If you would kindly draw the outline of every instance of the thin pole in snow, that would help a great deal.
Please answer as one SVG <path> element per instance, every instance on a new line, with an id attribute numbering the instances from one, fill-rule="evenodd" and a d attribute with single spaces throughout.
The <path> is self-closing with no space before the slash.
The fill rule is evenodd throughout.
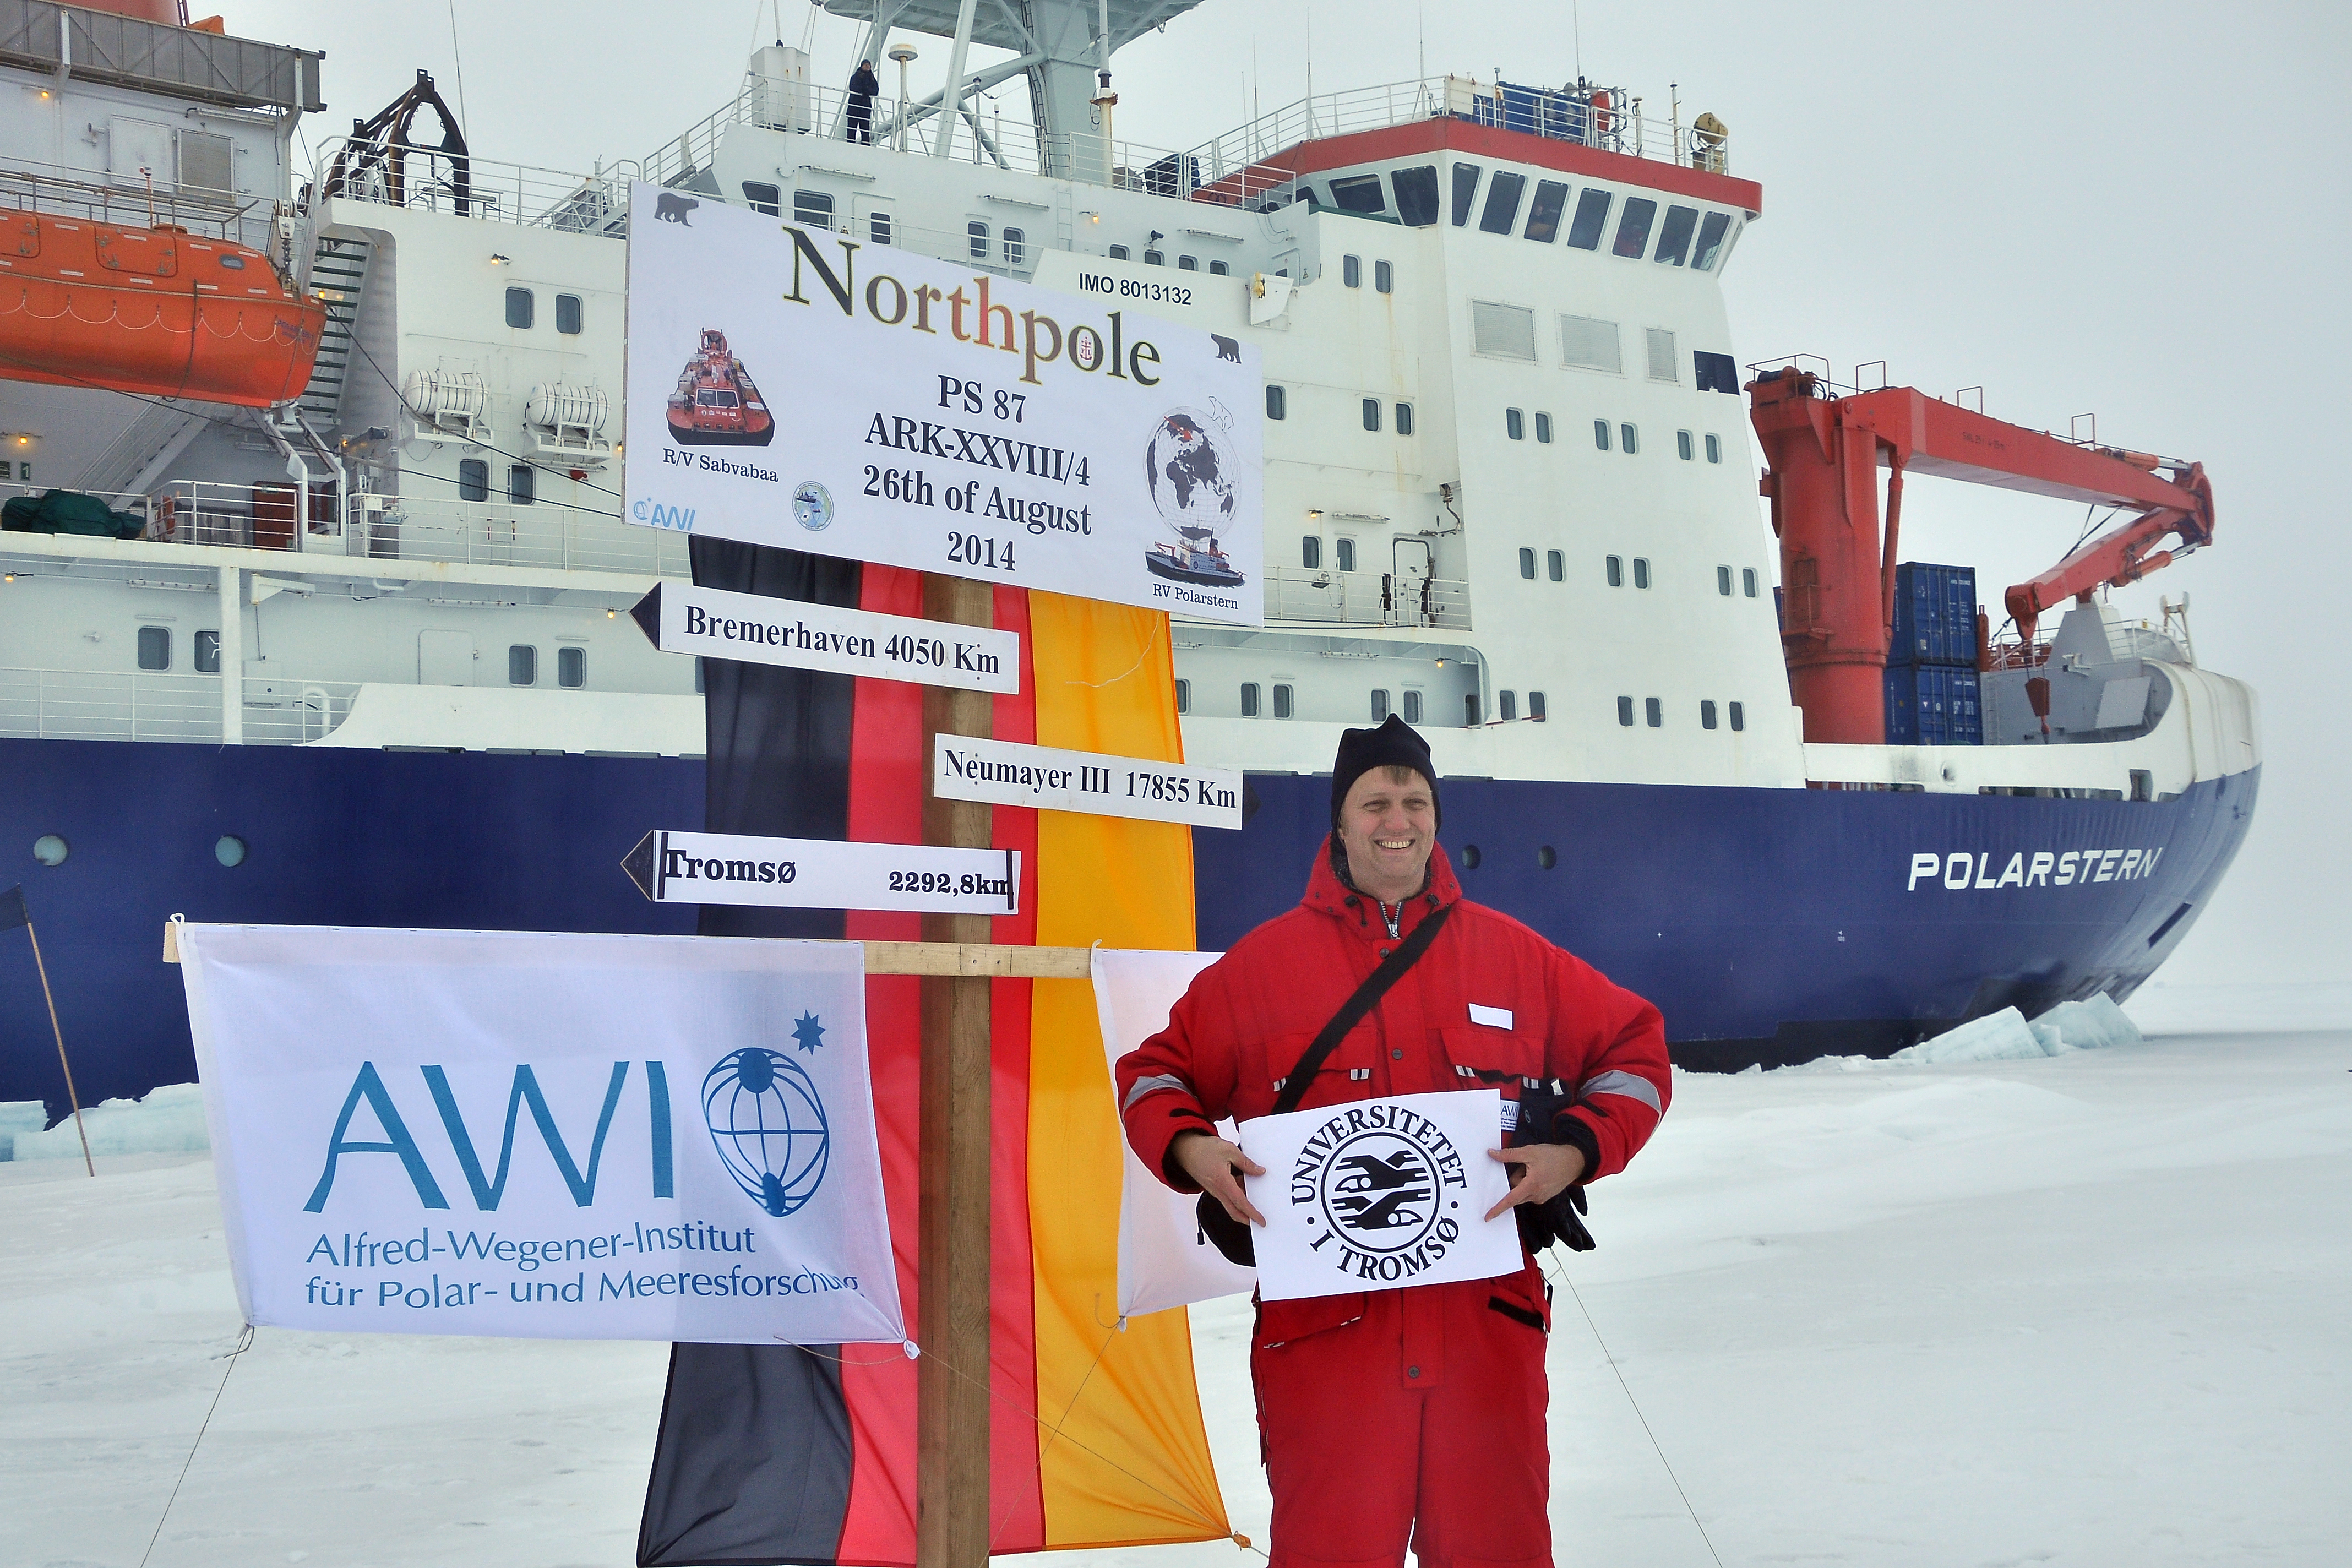
<path id="1" fill-rule="evenodd" d="M 62 1038 L 62 1034 L 33 923 L 28 915 L 26 924 L 52 1024 L 75 1121 L 85 1156 L 86 1170 L 93 1180 L 95 1173 L 85 1127 Z"/>

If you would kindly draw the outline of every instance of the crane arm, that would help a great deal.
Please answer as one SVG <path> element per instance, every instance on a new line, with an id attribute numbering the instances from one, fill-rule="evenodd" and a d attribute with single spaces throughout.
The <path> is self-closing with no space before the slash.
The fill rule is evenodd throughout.
<path id="1" fill-rule="evenodd" d="M 2161 507 L 2137 515 L 2108 532 L 2080 546 L 2047 572 L 2007 590 L 2004 600 L 2022 638 L 2030 642 L 2040 614 L 2071 597 L 2084 597 L 2100 586 L 2129 584 L 2210 542 L 2213 533 L 2210 485 L 2199 463 L 2179 473 L 2179 482 L 2200 504 L 2194 508 Z M 2155 544 L 2169 536 L 2179 542 L 2172 550 L 2156 550 Z"/>

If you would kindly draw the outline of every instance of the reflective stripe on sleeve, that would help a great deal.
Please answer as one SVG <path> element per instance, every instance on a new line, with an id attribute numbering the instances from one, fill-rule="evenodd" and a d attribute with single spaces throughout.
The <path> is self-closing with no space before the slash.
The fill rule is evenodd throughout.
<path id="1" fill-rule="evenodd" d="M 1656 1089 L 1651 1082 L 1638 1075 L 1621 1070 L 1612 1070 L 1599 1075 L 1582 1084 L 1578 1090 L 1578 1098 L 1582 1099 L 1596 1094 L 1615 1094 L 1636 1100 L 1647 1105 L 1654 1113 L 1663 1114 L 1663 1107 Z"/>
<path id="2" fill-rule="evenodd" d="M 1150 1093 L 1170 1089 L 1190 1092 L 1189 1086 L 1181 1078 L 1174 1075 L 1157 1075 L 1139 1079 L 1131 1088 L 1121 1107 L 1122 1113 Z"/>

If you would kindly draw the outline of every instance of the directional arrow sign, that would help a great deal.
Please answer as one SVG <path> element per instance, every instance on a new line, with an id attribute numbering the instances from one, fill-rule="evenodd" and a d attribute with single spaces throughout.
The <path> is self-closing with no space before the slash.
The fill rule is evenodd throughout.
<path id="1" fill-rule="evenodd" d="M 1234 829 L 1243 826 L 1243 778 L 1239 770 L 1051 748 L 941 733 L 936 737 L 932 786 L 934 796 Z"/>
<path id="2" fill-rule="evenodd" d="M 1008 694 L 1019 690 L 1019 638 L 1015 633 L 674 583 L 661 583 L 631 609 L 632 617 L 657 648 L 669 652 Z"/>
<path id="3" fill-rule="evenodd" d="M 999 915 L 1017 912 L 1019 857 L 1016 851 L 658 831 L 649 832 L 620 863 L 641 891 L 654 901 Z"/>

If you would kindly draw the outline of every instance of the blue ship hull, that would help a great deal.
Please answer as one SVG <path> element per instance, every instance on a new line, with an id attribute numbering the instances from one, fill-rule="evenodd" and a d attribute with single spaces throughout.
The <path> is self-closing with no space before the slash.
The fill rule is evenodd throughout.
<path id="1" fill-rule="evenodd" d="M 2178 944 L 2231 860 L 2250 822 L 2260 775 L 2250 771 L 2154 804 L 1910 794 L 1455 780 L 1444 785 L 1445 840 L 1471 897 L 1510 912 L 1661 1005 L 1680 1063 L 1715 1070 L 1807 1059 L 1831 1051 L 1882 1054 L 2007 1004 L 2029 1012 L 2100 990 L 2126 997 Z M 691 931 L 693 908 L 647 903 L 618 867 L 647 828 L 701 826 L 704 769 L 689 761 L 0 740 L 0 843 L 16 860 L 39 932 L 84 1104 L 194 1076 L 178 973 L 160 961 L 162 925 L 175 911 L 204 921 L 666 932 Z M 1242 832 L 1195 832 L 1201 944 L 1219 948 L 1296 901 L 1328 821 L 1328 778 L 1250 774 L 1253 809 Z M 61 1113 L 65 1094 L 29 951 L 0 932 L 0 1100 L 44 1100 Z M 1997 886 L 2011 858 L 2112 850 L 2095 874 Z M 56 868 L 33 862 L 29 847 L 43 833 L 63 836 L 72 851 Z M 243 865 L 222 867 L 213 847 L 226 834 L 249 845 Z M 2119 863 L 2128 851 L 2161 850 L 2151 874 Z"/>

